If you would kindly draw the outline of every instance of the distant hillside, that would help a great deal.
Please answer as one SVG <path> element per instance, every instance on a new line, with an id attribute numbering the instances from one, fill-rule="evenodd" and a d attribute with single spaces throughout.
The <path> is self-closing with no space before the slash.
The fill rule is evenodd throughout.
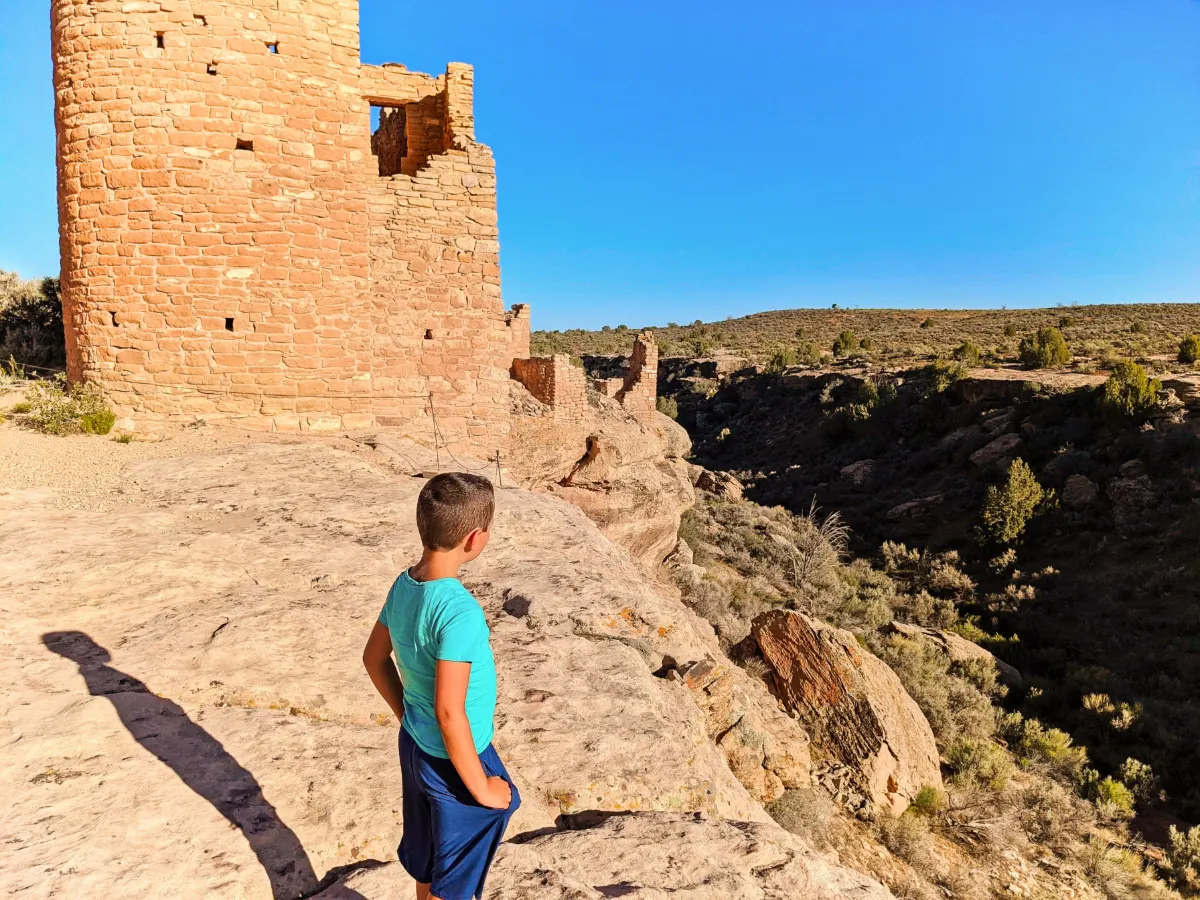
<path id="1" fill-rule="evenodd" d="M 781 348 L 808 349 L 831 355 L 835 338 L 848 329 L 867 346 L 860 351 L 875 361 L 897 363 L 948 355 L 967 339 L 978 345 L 986 355 L 999 361 L 1015 359 L 1021 339 L 1045 327 L 1061 328 L 1074 355 L 1101 362 L 1108 357 L 1176 357 L 1181 339 L 1200 330 L 1200 304 L 1161 304 L 1065 307 L 1031 310 L 871 310 L 801 309 L 766 312 L 715 323 L 672 324 L 654 329 L 664 356 L 704 356 L 722 350 L 763 362 Z M 567 353 L 572 355 L 628 353 L 638 328 L 622 326 L 598 330 L 536 331 L 532 342 L 535 354 Z"/>

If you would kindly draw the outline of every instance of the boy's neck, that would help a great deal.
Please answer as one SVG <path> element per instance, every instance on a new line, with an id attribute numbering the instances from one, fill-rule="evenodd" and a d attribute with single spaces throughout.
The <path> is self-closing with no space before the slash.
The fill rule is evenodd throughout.
<path id="1" fill-rule="evenodd" d="M 447 578 L 457 578 L 460 568 L 464 562 L 462 554 L 457 549 L 448 551 L 431 550 L 425 547 L 420 562 L 409 569 L 410 577 L 419 582 L 432 581 Z"/>

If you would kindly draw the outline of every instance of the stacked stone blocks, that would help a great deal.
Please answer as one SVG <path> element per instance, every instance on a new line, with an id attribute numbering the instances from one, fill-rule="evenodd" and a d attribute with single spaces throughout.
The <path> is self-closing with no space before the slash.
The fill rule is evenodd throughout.
<path id="1" fill-rule="evenodd" d="M 505 311 L 500 293 L 495 168 L 490 149 L 474 141 L 472 68 L 454 63 L 439 77 L 360 64 L 357 0 L 52 0 L 64 313 L 70 379 L 97 379 L 107 391 L 125 427 L 153 427 L 162 421 L 229 418 L 251 427 L 285 430 L 402 425 L 421 435 L 433 410 L 451 442 L 504 444 L 511 420 L 508 373 L 513 359 L 528 356 L 528 310 Z M 380 106 L 381 136 L 372 141 L 371 106 Z"/>

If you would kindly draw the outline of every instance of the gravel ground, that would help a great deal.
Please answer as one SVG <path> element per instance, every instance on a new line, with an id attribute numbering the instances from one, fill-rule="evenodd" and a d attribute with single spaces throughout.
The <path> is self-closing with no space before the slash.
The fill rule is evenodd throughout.
<path id="1" fill-rule="evenodd" d="M 27 489 L 46 488 L 54 490 L 59 507 L 107 510 L 121 503 L 119 489 L 125 468 L 132 463 L 148 459 L 180 456 L 204 452 L 220 447 L 281 439 L 273 435 L 218 427 L 180 428 L 127 444 L 118 443 L 112 436 L 78 435 L 60 437 L 41 434 L 21 425 L 18 417 L 9 416 L 0 426 L 0 494 Z M 0 415 L 22 400 L 20 387 L 0 387 Z"/>

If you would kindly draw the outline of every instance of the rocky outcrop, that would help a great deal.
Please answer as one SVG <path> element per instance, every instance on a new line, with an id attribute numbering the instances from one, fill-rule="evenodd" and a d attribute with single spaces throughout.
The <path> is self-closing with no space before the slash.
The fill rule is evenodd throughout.
<path id="1" fill-rule="evenodd" d="M 1137 468 L 1122 468 L 1122 477 L 1110 480 L 1106 487 L 1106 492 L 1113 505 L 1113 518 L 1118 529 L 1123 533 L 1133 533 L 1149 526 L 1148 514 L 1158 502 L 1158 495 L 1151 479 Z"/>
<path id="2" fill-rule="evenodd" d="M 876 467 L 876 461 L 869 459 L 855 462 L 840 469 L 840 477 L 849 482 L 855 487 L 863 487 L 869 483 L 874 475 Z"/>
<path id="3" fill-rule="evenodd" d="M 1085 508 L 1095 502 L 1099 496 L 1099 487 L 1087 477 L 1079 474 L 1068 476 L 1063 489 L 1062 501 L 1065 506 L 1071 509 L 1077 510 Z"/>
<path id="4" fill-rule="evenodd" d="M 898 521 L 923 517 L 944 503 L 945 495 L 939 493 L 932 495 L 915 499 L 898 505 L 889 510 L 886 515 L 888 521 Z"/>
<path id="5" fill-rule="evenodd" d="M 633 900 L 662 900 L 669 897 L 705 900 L 886 900 L 893 895 L 877 883 L 829 863 L 801 841 L 774 826 L 714 820 L 703 815 L 656 814 L 594 815 L 566 817 L 564 830 L 502 845 L 487 883 L 488 900 L 602 900 L 617 897 Z M 413 885 L 396 863 L 385 867 L 357 872 L 317 896 L 321 900 L 353 900 L 409 896 Z"/>
<path id="6" fill-rule="evenodd" d="M 614 400 L 593 395 L 588 422 L 566 423 L 540 417 L 518 417 L 514 421 L 509 465 L 520 482 L 536 491 L 553 494 L 581 508 L 611 541 L 623 547 L 648 568 L 656 568 L 675 547 L 681 515 L 695 501 L 687 456 L 691 446 L 687 432 L 669 417 L 657 413 L 644 420 L 626 413 Z"/>
<path id="7" fill-rule="evenodd" d="M 763 703 L 759 692 L 745 673 L 735 666 L 705 660 L 687 664 L 675 673 L 693 693 L 697 703 L 705 713 L 709 736 L 721 750 L 731 770 L 757 801 L 766 804 L 778 799 L 786 790 L 809 786 L 810 782 L 810 758 L 808 737 L 801 727 L 770 703 Z"/>
<path id="8" fill-rule="evenodd" d="M 735 502 L 744 499 L 744 486 L 735 476 L 726 472 L 716 472 L 696 466 L 694 483 L 697 488 L 725 500 Z"/>
<path id="9" fill-rule="evenodd" d="M 985 648 L 953 632 L 945 631 L 904 623 L 894 622 L 891 627 L 897 633 L 907 638 L 929 644 L 948 657 L 952 662 L 965 663 L 973 661 L 981 661 L 995 668 L 998 681 L 1007 687 L 1018 688 L 1023 687 L 1023 679 L 1020 672 L 1014 667 L 998 658 Z"/>
<path id="10" fill-rule="evenodd" d="M 312 893 L 330 870 L 394 858 L 401 803 L 395 724 L 360 669 L 361 648 L 391 581 L 419 552 L 412 509 L 423 480 L 395 474 L 380 450 L 337 451 L 321 444 L 268 444 L 185 458 L 144 462 L 130 469 L 111 513 L 61 508 L 51 491 L 23 491 L 0 496 L 0 648 L 11 673 L 0 690 L 0 731 L 13 736 L 0 760 L 7 888 L 43 897 L 278 896 Z M 759 859 L 788 859 L 794 877 L 865 884 L 790 842 L 754 799 L 804 777 L 807 747 L 765 688 L 731 667 L 710 630 L 569 503 L 521 489 L 504 488 L 488 552 L 463 573 L 489 620 L 501 679 L 495 743 L 525 797 L 511 834 L 552 831 L 557 817 L 587 811 L 700 812 L 753 825 L 678 825 L 712 853 L 713 884 L 770 885 Z M 640 884 L 655 884 L 651 853 L 693 854 L 666 819 L 649 817 L 635 834 L 648 856 L 630 862 Z M 558 866 L 556 853 L 592 857 L 603 830 L 588 838 L 564 833 L 512 853 Z M 705 659 L 729 679 L 691 685 L 673 673 Z M 519 898 L 517 877 L 533 877 L 523 863 L 500 862 L 494 883 Z M 777 856 L 738 853 L 737 831 L 783 848 Z M 598 889 L 588 859 L 563 867 L 560 877 Z M 358 897 L 381 900 L 398 895 L 394 879 Z M 720 739 L 713 738 L 720 723 L 734 723 Z"/>
<path id="11" fill-rule="evenodd" d="M 939 757 L 934 736 L 926 719 L 890 668 L 861 647 L 850 632 L 837 629 L 795 612 L 774 609 L 755 618 L 751 632 L 765 661 L 771 666 L 773 689 L 806 727 L 816 754 L 837 760 L 860 774 L 859 788 L 877 808 L 897 813 L 902 812 L 923 786 L 941 784 Z"/>
<path id="12" fill-rule="evenodd" d="M 1011 433 L 1002 435 L 970 455 L 970 462 L 977 467 L 982 468 L 994 467 L 999 468 L 1006 468 L 1016 456 L 1020 454 L 1024 444 L 1020 436 Z"/>

